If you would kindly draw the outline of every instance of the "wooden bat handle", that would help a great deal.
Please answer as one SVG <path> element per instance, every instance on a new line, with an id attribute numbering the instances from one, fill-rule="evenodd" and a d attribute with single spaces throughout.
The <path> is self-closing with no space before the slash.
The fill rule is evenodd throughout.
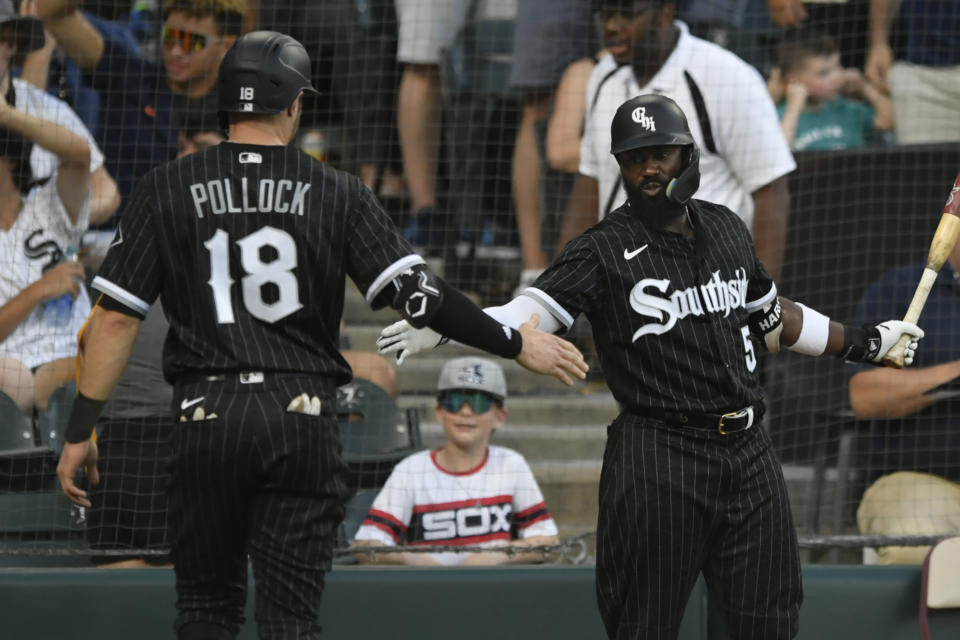
<path id="1" fill-rule="evenodd" d="M 903 321 L 914 323 L 918 321 L 932 286 L 937 277 L 939 269 L 933 269 L 929 267 L 925 268 L 912 300 L 904 316 Z M 909 335 L 903 335 L 882 359 L 884 365 L 899 369 L 904 368 L 904 360 L 905 350 L 911 339 Z"/>
<path id="2" fill-rule="evenodd" d="M 945 207 L 931 243 L 925 268 L 912 300 L 903 319 L 908 322 L 917 323 L 937 274 L 949 256 L 960 235 L 960 217 L 957 217 L 959 198 L 953 198 L 960 187 L 960 177 L 959 175 Z M 904 368 L 904 349 L 910 341 L 910 336 L 903 335 L 897 343 L 882 359 L 884 365 L 895 368 Z"/>

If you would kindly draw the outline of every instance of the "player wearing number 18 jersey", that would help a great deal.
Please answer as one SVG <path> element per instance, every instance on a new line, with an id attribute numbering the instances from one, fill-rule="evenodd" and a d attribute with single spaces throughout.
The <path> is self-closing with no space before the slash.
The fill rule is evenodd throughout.
<path id="1" fill-rule="evenodd" d="M 65 493 L 78 504 L 89 506 L 88 496 L 73 481 L 81 464 L 96 483 L 96 446 L 87 440 L 102 406 L 122 370 L 142 318 L 159 295 L 171 327 L 164 346 L 164 377 L 174 385 L 168 518 L 178 594 L 176 627 L 179 638 L 233 638 L 243 620 L 248 554 L 257 582 L 255 611 L 261 638 L 317 638 L 316 613 L 346 495 L 334 408 L 336 387 L 349 381 L 352 372 L 337 350 L 346 275 L 353 279 L 373 307 L 391 305 L 415 326 L 432 326 L 458 340 L 509 357 L 538 372 L 583 377 L 585 365 L 572 345 L 528 325 L 517 331 L 495 321 L 433 274 L 411 249 L 361 182 L 287 146 L 297 131 L 303 92 L 312 92 L 309 58 L 300 43 L 277 32 L 253 32 L 238 39 L 223 61 L 218 82 L 219 114 L 229 128 L 229 141 L 153 170 L 138 184 L 94 286 L 102 294 L 83 335 L 77 398 L 68 423 L 58 474 Z"/>

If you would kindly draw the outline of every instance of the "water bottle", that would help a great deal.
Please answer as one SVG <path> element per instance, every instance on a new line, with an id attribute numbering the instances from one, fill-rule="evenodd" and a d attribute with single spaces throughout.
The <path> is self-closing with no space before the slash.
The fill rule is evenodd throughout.
<path id="1" fill-rule="evenodd" d="M 46 324 L 53 327 L 60 328 L 68 326 L 72 317 L 74 299 L 71 294 L 67 293 L 59 297 L 46 302 L 43 311 L 43 319 Z M 77 247 L 72 246 L 67 248 L 65 253 L 64 260 L 77 261 L 78 251 Z"/>

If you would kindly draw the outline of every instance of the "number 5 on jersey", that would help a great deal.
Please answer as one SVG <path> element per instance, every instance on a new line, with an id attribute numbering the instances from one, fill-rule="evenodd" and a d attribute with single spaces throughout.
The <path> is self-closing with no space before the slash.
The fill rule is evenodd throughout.
<path id="1" fill-rule="evenodd" d="M 273 227 L 267 226 L 236 241 L 240 249 L 241 264 L 245 273 L 241 280 L 241 289 L 243 305 L 252 316 L 267 323 L 273 323 L 301 309 L 298 282 L 293 270 L 297 267 L 297 244 L 289 233 Z M 219 228 L 211 238 L 204 243 L 210 254 L 210 278 L 208 282 L 213 294 L 213 298 L 218 324 L 231 324 L 236 321 L 231 300 L 231 288 L 234 283 L 230 273 L 229 252 L 230 234 Z M 263 298 L 263 287 L 271 283 L 277 288 L 278 296 L 274 302 L 266 302 Z M 276 253 L 276 258 L 268 262 L 262 261 L 261 250 L 265 247 L 271 247 Z"/>

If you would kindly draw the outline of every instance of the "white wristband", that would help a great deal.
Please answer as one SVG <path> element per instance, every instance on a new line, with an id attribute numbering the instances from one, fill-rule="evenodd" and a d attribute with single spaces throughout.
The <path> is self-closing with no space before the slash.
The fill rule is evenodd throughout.
<path id="1" fill-rule="evenodd" d="M 802 324 L 800 333 L 796 342 L 787 348 L 792 351 L 812 356 L 821 356 L 825 351 L 829 337 L 830 319 L 821 313 L 797 302 L 802 312 Z"/>

